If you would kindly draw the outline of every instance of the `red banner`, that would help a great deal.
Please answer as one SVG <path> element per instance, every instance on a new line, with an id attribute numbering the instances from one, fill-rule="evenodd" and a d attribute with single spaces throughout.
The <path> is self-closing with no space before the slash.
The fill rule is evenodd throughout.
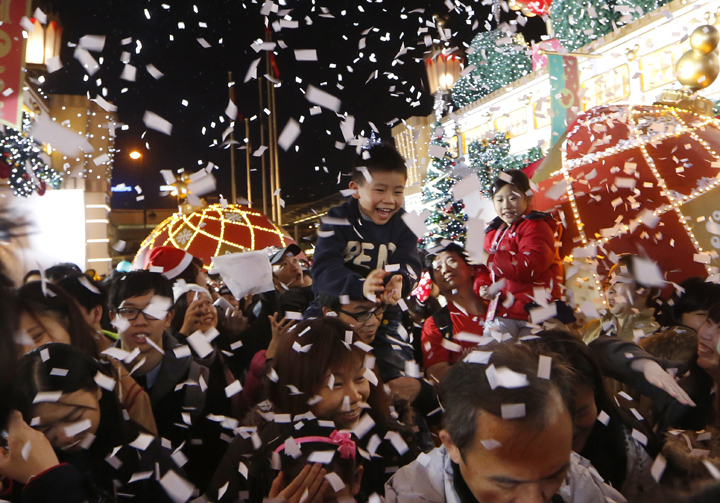
<path id="1" fill-rule="evenodd" d="M 20 23 L 22 18 L 29 15 L 30 4 L 28 0 L 0 0 L 0 60 L 0 122 L 20 130 L 22 126 L 22 104 L 23 72 L 26 41 L 22 34 L 23 29 Z"/>

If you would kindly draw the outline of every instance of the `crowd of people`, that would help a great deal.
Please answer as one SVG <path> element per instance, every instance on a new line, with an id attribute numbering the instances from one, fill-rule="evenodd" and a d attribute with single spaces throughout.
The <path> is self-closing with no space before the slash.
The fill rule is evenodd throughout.
<path id="1" fill-rule="evenodd" d="M 297 244 L 267 251 L 275 289 L 235 298 L 221 276 L 182 249 L 155 247 L 133 270 L 96 281 L 71 263 L 28 272 L 19 286 L 0 273 L 0 424 L 5 430 L 0 455 L 0 500 L 22 502 L 260 502 L 459 503 L 528 502 L 583 503 L 666 501 L 691 502 L 720 501 L 720 286 L 699 277 L 688 278 L 668 293 L 639 272 L 658 267 L 646 256 L 626 255 L 606 259 L 605 310 L 596 320 L 568 303 L 562 262 L 556 244 L 562 227 L 552 215 L 532 210 L 532 190 L 526 174 L 515 169 L 501 173 L 492 189 L 497 217 L 488 225 L 484 243 L 486 264 L 471 263 L 462 243 L 439 241 L 423 252 L 403 217 L 406 162 L 392 146 L 378 143 L 363 151 L 352 170 L 351 198 L 327 212 L 310 265 Z"/>

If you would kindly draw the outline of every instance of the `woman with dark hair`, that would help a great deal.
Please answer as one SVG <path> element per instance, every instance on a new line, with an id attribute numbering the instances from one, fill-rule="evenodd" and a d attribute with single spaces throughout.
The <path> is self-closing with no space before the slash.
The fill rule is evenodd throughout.
<path id="1" fill-rule="evenodd" d="M 230 416 L 240 420 L 243 408 L 238 395 L 228 398 L 225 393 L 225 388 L 242 377 L 246 369 L 243 365 L 244 348 L 242 343 L 236 345 L 239 335 L 247 326 L 246 320 L 240 311 L 229 312 L 224 318 L 225 323 L 221 326 L 219 322 L 218 310 L 214 304 L 211 294 L 207 289 L 194 284 L 187 284 L 183 281 L 177 281 L 173 287 L 175 302 L 172 309 L 175 313 L 170 325 L 170 331 L 181 344 L 188 344 L 188 337 L 199 331 L 212 335 L 211 343 L 213 351 L 201 358 L 197 355 L 194 356 L 196 362 L 207 367 L 210 371 L 210 382 L 206 402 L 209 406 L 207 412 L 218 415 Z M 220 382 L 222 385 L 213 385 Z"/>
<path id="2" fill-rule="evenodd" d="M 112 357 L 100 353 L 99 347 L 106 347 L 105 337 L 91 328 L 85 320 L 75 301 L 59 286 L 47 283 L 34 282 L 24 285 L 17 290 L 14 299 L 14 307 L 19 317 L 19 325 L 16 334 L 16 341 L 23 354 L 46 343 L 61 343 L 71 345 L 87 356 L 101 362 L 117 384 L 115 391 L 119 400 L 131 418 L 155 435 L 157 430 L 148 395 L 135 381 L 119 361 Z"/>
<path id="3" fill-rule="evenodd" d="M 709 308 L 720 300 L 720 285 L 708 282 L 702 277 L 690 277 L 679 284 L 680 288 L 674 290 L 667 302 L 663 305 L 661 324 L 667 328 L 641 340 L 638 344 L 654 356 L 658 358 L 687 363 L 696 355 L 698 343 L 698 331 L 707 319 Z"/>
<path id="4" fill-rule="evenodd" d="M 404 425 L 391 417 L 387 393 L 373 370 L 375 360 L 368 353 L 371 347 L 361 343 L 348 325 L 333 317 L 325 317 L 314 320 L 301 322 L 279 340 L 273 359 L 268 361 L 266 388 L 268 400 L 266 407 L 257 409 L 245 422 L 248 427 L 242 429 L 249 433 L 256 431 L 256 435 L 239 436 L 233 440 L 208 489 L 207 496 L 213 501 L 233 501 L 246 482 L 238 472 L 238 464 L 255 451 L 253 444 L 268 442 L 278 436 L 286 435 L 292 427 L 290 420 L 305 417 L 331 421 L 337 429 L 350 429 L 358 436 L 361 448 L 370 453 L 371 459 L 365 463 L 365 475 L 358 500 L 365 501 L 374 493 L 382 494 L 387 468 L 401 466 L 411 461 L 419 454 L 408 422 Z M 272 481 L 267 477 L 257 476 L 247 483 L 262 484 L 253 493 L 268 495 Z"/>
<path id="5" fill-rule="evenodd" d="M 630 498 L 649 489 L 656 484 L 649 471 L 660 447 L 652 431 L 644 421 L 639 420 L 630 409 L 633 405 L 620 397 L 611 398 L 605 388 L 602 373 L 588 346 L 568 332 L 557 330 L 547 330 L 538 333 L 539 338 L 524 341 L 531 346 L 539 346 L 559 355 L 575 372 L 574 395 L 573 426 L 573 450 L 590 461 L 607 482 L 620 491 L 625 497 Z M 637 438 L 645 438 L 645 444 L 641 443 Z"/>
<path id="6" fill-rule="evenodd" d="M 103 372 L 98 362 L 67 344 L 47 344 L 33 350 L 20 359 L 13 403 L 26 421 L 45 435 L 52 445 L 60 461 L 74 466 L 83 476 L 93 497 L 91 501 L 116 501 L 119 494 L 131 495 L 134 501 L 173 501 L 163 490 L 163 480 L 178 480 L 182 473 L 158 439 L 132 421 L 124 420 L 116 395 L 111 391 L 114 381 Z"/>
<path id="7" fill-rule="evenodd" d="M 508 170 L 499 174 L 493 183 L 492 197 L 497 217 L 491 221 L 486 230 L 484 248 L 488 255 L 486 268 L 480 268 L 474 284 L 475 293 L 490 302 L 486 318 L 486 332 L 496 331 L 517 337 L 530 334 L 531 330 L 528 325 L 529 309 L 534 305 L 537 288 L 545 288 L 545 298 L 538 301 L 561 301 L 564 282 L 564 270 L 555 244 L 558 239 L 561 228 L 558 222 L 549 214 L 531 210 L 532 192 L 528 177 L 521 170 Z M 489 287 L 494 284 L 498 286 L 497 292 Z"/>

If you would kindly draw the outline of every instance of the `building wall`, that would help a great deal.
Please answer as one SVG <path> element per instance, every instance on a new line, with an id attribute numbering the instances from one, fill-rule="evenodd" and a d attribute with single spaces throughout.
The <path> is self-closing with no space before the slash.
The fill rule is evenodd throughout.
<path id="1" fill-rule="evenodd" d="M 579 50 L 576 52 L 597 55 L 598 58 L 580 57 L 578 62 L 584 111 L 602 104 L 624 103 L 639 104 L 651 104 L 658 98 L 662 90 L 681 87 L 674 79 L 674 66 L 682 54 L 690 48 L 688 38 L 694 29 L 709 22 L 720 27 L 720 17 L 716 17 L 717 0 L 676 0 Z M 442 119 L 446 137 L 459 144 L 461 155 L 467 153 L 467 144 L 493 130 L 506 131 L 510 137 L 511 153 L 519 153 L 539 145 L 546 151 L 554 142 L 551 131 L 550 96 L 550 76 L 544 67 Z M 430 139 L 433 117 L 411 117 L 393 129 L 392 133 L 402 153 L 418 168 L 414 176 L 422 182 L 427 174 L 427 149 Z M 720 99 L 720 79 L 699 94 L 710 99 Z M 417 191 L 413 188 L 409 194 Z"/>

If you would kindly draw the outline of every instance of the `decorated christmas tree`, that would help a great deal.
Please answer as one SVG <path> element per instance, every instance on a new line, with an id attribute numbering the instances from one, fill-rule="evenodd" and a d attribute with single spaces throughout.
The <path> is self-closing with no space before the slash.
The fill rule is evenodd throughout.
<path id="1" fill-rule="evenodd" d="M 23 114 L 23 132 L 7 127 L 0 131 L 0 178 L 9 180 L 9 184 L 12 188 L 15 196 L 27 197 L 37 190 L 38 194 L 43 195 L 48 184 L 54 188 L 58 188 L 62 180 L 61 175 L 47 164 L 41 157 L 42 152 L 40 143 L 26 133 L 32 123 L 28 114 Z"/>
<path id="2" fill-rule="evenodd" d="M 539 147 L 534 147 L 525 153 L 510 155 L 510 144 L 505 132 L 495 132 L 490 134 L 491 140 L 474 140 L 468 144 L 468 165 L 475 170 L 480 181 L 482 193 L 486 197 L 491 197 L 491 189 L 493 182 L 500 172 L 509 169 L 524 169 L 530 164 L 542 158 L 543 154 Z"/>
<path id="3" fill-rule="evenodd" d="M 566 50 L 573 51 L 611 32 L 616 28 L 627 24 L 669 2 L 671 0 L 587 0 L 581 3 L 574 0 L 553 0 L 550 9 L 550 15 L 554 35 Z"/>
<path id="4" fill-rule="evenodd" d="M 521 34 L 510 34 L 499 29 L 486 32 L 481 32 L 474 38 L 468 51 L 468 66 L 475 66 L 470 73 L 461 79 L 453 86 L 452 95 L 453 101 L 457 107 L 463 107 L 528 74 L 532 69 L 532 61 L 529 53 L 530 51 Z"/>
<path id="5" fill-rule="evenodd" d="M 425 247 L 439 239 L 445 239 L 464 242 L 465 224 L 466 217 L 463 210 L 463 203 L 453 201 L 452 188 L 460 179 L 452 173 L 455 164 L 450 154 L 445 151 L 450 146 L 442 137 L 442 129 L 436 123 L 436 130 L 431 141 L 429 152 L 431 159 L 426 179 L 423 184 L 422 201 L 425 208 L 429 209 L 431 213 L 425 222 L 428 228 L 429 234 L 424 237 L 421 245 Z"/>

